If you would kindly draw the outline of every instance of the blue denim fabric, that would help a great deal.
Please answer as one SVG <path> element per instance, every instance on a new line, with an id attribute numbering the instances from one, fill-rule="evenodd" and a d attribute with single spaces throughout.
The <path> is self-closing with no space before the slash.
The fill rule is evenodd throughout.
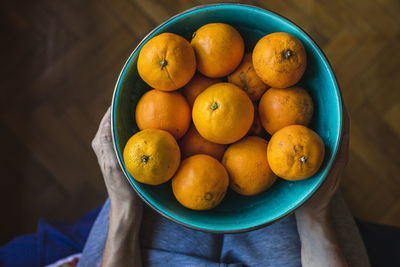
<path id="1" fill-rule="evenodd" d="M 300 242 L 296 225 L 295 217 L 292 215 L 270 226 L 250 232 L 237 234 L 213 234 L 189 229 L 168 220 L 159 215 L 145 205 L 144 210 L 140 239 L 142 251 L 142 259 L 144 266 L 217 266 L 227 266 L 231 267 L 246 266 L 301 266 L 300 249 Z M 82 267 L 89 266 L 100 266 L 101 259 L 104 248 L 108 226 L 109 200 L 107 200 L 96 220 L 91 231 L 78 266 Z"/>

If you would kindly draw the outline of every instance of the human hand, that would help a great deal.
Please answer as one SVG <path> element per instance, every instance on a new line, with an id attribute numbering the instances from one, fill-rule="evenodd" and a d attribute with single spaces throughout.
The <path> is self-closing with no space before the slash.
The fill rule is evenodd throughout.
<path id="1" fill-rule="evenodd" d="M 296 217 L 303 216 L 310 216 L 316 218 L 324 217 L 328 216 L 329 212 L 329 207 L 330 201 L 333 196 L 339 187 L 341 178 L 345 167 L 348 161 L 349 135 L 349 119 L 346 108 L 343 106 L 343 127 L 342 132 L 343 132 L 340 146 L 334 163 L 330 171 L 330 172 L 321 186 L 313 196 L 301 207 L 296 211 Z"/>
<path id="2" fill-rule="evenodd" d="M 110 200 L 109 220 L 107 238 L 102 258 L 101 266 L 142 266 L 141 262 L 139 236 L 143 206 L 141 201 L 129 184 L 121 170 L 114 152 L 112 142 L 110 108 L 109 108 L 102 119 L 95 137 L 92 142 L 92 147 L 97 157 L 104 179 Z"/>
<path id="3" fill-rule="evenodd" d="M 111 205 L 116 206 L 114 205 L 133 204 L 136 208 L 141 210 L 142 203 L 124 176 L 122 172 L 114 152 L 112 143 L 110 115 L 110 108 L 109 108 L 100 122 L 99 128 L 92 142 L 92 147 L 98 159 L 98 162 L 102 172 L 106 186 L 110 199 Z"/>

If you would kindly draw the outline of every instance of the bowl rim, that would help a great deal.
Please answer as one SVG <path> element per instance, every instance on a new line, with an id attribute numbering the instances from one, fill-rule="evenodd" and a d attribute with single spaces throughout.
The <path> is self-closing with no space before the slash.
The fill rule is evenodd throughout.
<path id="1" fill-rule="evenodd" d="M 137 45 L 128 57 L 119 74 L 113 93 L 111 105 L 111 130 L 113 146 L 118 162 L 125 177 L 136 193 L 144 202 L 159 214 L 171 221 L 190 229 L 217 234 L 230 234 L 247 232 L 259 229 L 270 225 L 287 217 L 292 214 L 309 200 L 322 185 L 331 171 L 332 166 L 336 160 L 337 155 L 342 142 L 343 132 L 343 98 L 339 84 L 331 64 L 322 49 L 310 35 L 298 25 L 286 17 L 268 9 L 248 4 L 234 3 L 215 3 L 211 4 L 199 5 L 183 11 L 169 18 L 161 23 L 148 33 Z M 317 48 L 321 54 L 323 59 L 327 65 L 328 69 L 338 93 L 339 125 L 339 138 L 337 141 L 337 145 L 332 153 L 332 160 L 328 162 L 326 175 L 323 179 L 302 202 L 292 209 L 271 221 L 250 227 L 232 230 L 216 230 L 198 227 L 180 221 L 162 212 L 147 200 L 138 190 L 132 182 L 127 173 L 119 154 L 117 145 L 116 136 L 115 118 L 116 114 L 115 106 L 115 102 L 121 81 L 121 78 L 127 69 L 127 67 L 135 53 L 144 42 L 146 42 L 150 35 L 169 22 L 187 13 L 197 10 L 217 6 L 238 6 L 255 9 L 264 12 L 268 12 L 277 17 L 288 22 L 298 28 Z"/>

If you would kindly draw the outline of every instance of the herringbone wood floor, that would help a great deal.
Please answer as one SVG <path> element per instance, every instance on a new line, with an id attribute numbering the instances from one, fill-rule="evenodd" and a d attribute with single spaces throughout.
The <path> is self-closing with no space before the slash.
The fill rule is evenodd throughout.
<path id="1" fill-rule="evenodd" d="M 105 200 L 105 190 L 95 157 L 91 150 L 90 142 L 96 131 L 99 120 L 109 104 L 116 79 L 126 59 L 139 41 L 154 27 L 172 15 L 196 5 L 210 3 L 215 1 L 129 0 L 108 1 L 104 0 L 46 0 L 28 1 L 2 2 L 0 16 L 2 37 L 0 74 L 1 102 L 0 130 L 2 143 L 0 202 L 2 213 L 0 242 L 3 243 L 15 235 L 34 231 L 38 217 L 66 220 L 73 220 Z M 324 50 L 330 60 L 337 75 L 351 118 L 351 151 L 350 160 L 343 182 L 343 192 L 355 216 L 366 220 L 400 226 L 400 78 L 398 68 L 400 62 L 400 2 L 396 0 L 365 0 L 361 1 L 341 0 L 302 0 L 241 1 L 267 8 L 286 16 L 306 30 Z"/>

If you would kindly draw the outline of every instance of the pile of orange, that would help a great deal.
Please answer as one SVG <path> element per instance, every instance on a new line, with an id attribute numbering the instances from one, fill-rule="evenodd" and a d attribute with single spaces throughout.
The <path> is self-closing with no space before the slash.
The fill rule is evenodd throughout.
<path id="1" fill-rule="evenodd" d="M 190 43 L 181 36 L 171 33 L 163 33 L 149 40 L 140 51 L 137 66 L 140 77 L 153 88 L 142 96 L 136 107 L 135 118 L 140 131 L 131 137 L 125 147 L 123 157 L 128 172 L 139 182 L 154 185 L 158 185 L 172 179 L 172 191 L 178 201 L 185 207 L 196 210 L 212 209 L 221 202 L 229 187 L 239 194 L 250 196 L 266 191 L 278 177 L 288 180 L 298 180 L 307 178 L 315 174 L 321 166 L 324 156 L 324 143 L 314 131 L 306 127 L 310 122 L 313 115 L 313 101 L 306 89 L 296 86 L 306 69 L 306 54 L 302 43 L 292 35 L 282 32 L 269 34 L 260 39 L 251 53 L 246 53 L 243 38 L 234 27 L 223 23 L 211 23 L 203 26 L 194 33 Z M 272 136 L 268 142 L 267 132 Z"/>

